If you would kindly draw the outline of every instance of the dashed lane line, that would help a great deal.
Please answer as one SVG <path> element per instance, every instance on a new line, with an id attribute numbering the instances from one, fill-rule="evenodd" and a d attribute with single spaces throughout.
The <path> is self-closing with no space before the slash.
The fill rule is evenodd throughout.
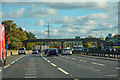
<path id="1" fill-rule="evenodd" d="M 105 75 L 108 77 L 117 77 L 119 75 Z"/>
<path id="2" fill-rule="evenodd" d="M 76 60 L 76 58 L 72 58 L 70 59 Z"/>
<path id="3" fill-rule="evenodd" d="M 57 69 L 59 70 L 65 74 L 68 75 L 69 73 L 64 70 L 60 68 Z"/>
<path id="4" fill-rule="evenodd" d="M 56 67 L 56 65 L 52 63 L 51 64 L 51 65 Z"/>
<path id="5" fill-rule="evenodd" d="M 106 66 L 104 64 L 92 62 L 92 64 L 95 64 L 101 66 Z"/>
<path id="6" fill-rule="evenodd" d="M 69 73 L 62 69 L 58 67 L 56 67 L 58 66 L 53 63 L 49 62 L 51 65 L 55 67 L 62 72 L 67 75 L 69 75 Z M 42 55 L 43 59 L 44 59 L 48 62 L 50 60 L 48 60 L 44 57 Z"/>

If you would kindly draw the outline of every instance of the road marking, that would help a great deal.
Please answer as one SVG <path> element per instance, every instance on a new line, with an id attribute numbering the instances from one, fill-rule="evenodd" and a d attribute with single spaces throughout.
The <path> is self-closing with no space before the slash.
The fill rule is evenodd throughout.
<path id="1" fill-rule="evenodd" d="M 70 57 L 65 57 L 68 58 Z"/>
<path id="2" fill-rule="evenodd" d="M 80 60 L 78 61 L 87 62 L 86 60 L 85 60 Z"/>
<path id="3" fill-rule="evenodd" d="M 117 75 L 105 75 L 109 77 L 115 76 L 114 77 L 119 76 Z"/>
<path id="4" fill-rule="evenodd" d="M 11 63 L 9 64 L 14 64 L 16 62 L 14 61 Z"/>
<path id="5" fill-rule="evenodd" d="M 50 63 L 50 61 L 48 60 L 46 61 Z"/>
<path id="6" fill-rule="evenodd" d="M 95 64 L 101 66 L 106 66 L 103 64 L 92 62 L 92 64 Z"/>
<path id="7" fill-rule="evenodd" d="M 52 63 L 50 64 L 55 67 L 56 67 L 56 65 Z"/>
<path id="8" fill-rule="evenodd" d="M 8 64 L 8 65 L 4 67 L 4 69 L 10 66 L 10 64 Z"/>
<path id="9" fill-rule="evenodd" d="M 24 74 L 27 76 L 36 76 L 36 74 Z"/>
<path id="10" fill-rule="evenodd" d="M 91 71 L 96 71 L 97 72 L 98 71 L 102 71 L 100 70 L 93 70 Z"/>
<path id="11" fill-rule="evenodd" d="M 0 72 L 2 71 L 1 69 Z"/>
<path id="12" fill-rule="evenodd" d="M 71 58 L 71 59 L 76 60 L 75 58 Z"/>
<path id="13" fill-rule="evenodd" d="M 38 78 L 35 76 L 27 76 L 29 77 L 24 77 L 27 78 Z"/>
<path id="14" fill-rule="evenodd" d="M 65 74 L 67 74 L 68 76 L 69 73 L 60 68 L 57 69 L 59 70 Z"/>
<path id="15" fill-rule="evenodd" d="M 116 67 L 116 69 L 120 69 L 120 67 Z"/>

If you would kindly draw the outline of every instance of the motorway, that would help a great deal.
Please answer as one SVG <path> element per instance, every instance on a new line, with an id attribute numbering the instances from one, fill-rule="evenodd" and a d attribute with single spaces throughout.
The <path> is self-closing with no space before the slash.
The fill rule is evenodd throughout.
<path id="1" fill-rule="evenodd" d="M 32 54 L 16 56 L 17 57 L 13 58 L 14 56 L 10 58 L 8 58 L 9 60 L 7 65 L 3 67 L 2 76 L 4 78 L 117 78 L 118 76 L 118 71 L 120 68 L 118 66 L 118 61 L 102 59 L 98 59 L 94 57 L 90 57 L 78 55 L 77 54 L 69 55 L 60 55 L 59 53 L 59 56 L 51 56 L 47 57 L 44 53 L 41 53 L 37 54 Z"/>

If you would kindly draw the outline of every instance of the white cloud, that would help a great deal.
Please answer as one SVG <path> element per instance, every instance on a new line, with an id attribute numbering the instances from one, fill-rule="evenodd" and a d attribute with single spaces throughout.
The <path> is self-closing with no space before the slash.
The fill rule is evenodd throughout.
<path id="1" fill-rule="evenodd" d="M 48 8 L 39 8 L 41 9 L 30 8 L 29 11 L 29 13 L 25 15 L 27 16 L 35 18 L 41 18 L 46 17 L 55 16 L 59 13 L 54 9 Z"/>
<path id="2" fill-rule="evenodd" d="M 41 26 L 44 26 L 45 24 L 43 20 L 40 20 L 37 24 Z"/>
<path id="3" fill-rule="evenodd" d="M 3 18 L 8 18 L 6 19 L 13 18 L 21 18 L 19 17 L 23 16 L 24 10 L 25 12 L 24 8 L 20 8 L 15 11 L 6 13 L 5 12 Z"/>

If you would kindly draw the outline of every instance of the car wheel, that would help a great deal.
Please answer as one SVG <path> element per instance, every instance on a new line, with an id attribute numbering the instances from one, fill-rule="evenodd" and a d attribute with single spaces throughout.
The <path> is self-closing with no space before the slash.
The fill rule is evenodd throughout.
<path id="1" fill-rule="evenodd" d="M 58 56 L 57 54 L 56 56 Z"/>
<path id="2" fill-rule="evenodd" d="M 19 52 L 18 55 L 20 55 Z"/>

